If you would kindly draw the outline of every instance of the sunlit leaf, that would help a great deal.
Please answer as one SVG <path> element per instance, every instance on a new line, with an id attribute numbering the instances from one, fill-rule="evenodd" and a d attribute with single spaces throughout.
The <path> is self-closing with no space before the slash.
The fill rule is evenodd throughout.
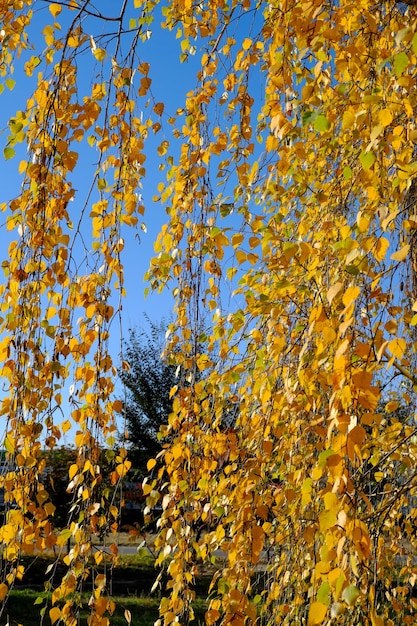
<path id="1" fill-rule="evenodd" d="M 16 154 L 14 149 L 8 146 L 6 147 L 5 147 L 3 151 L 4 157 L 7 161 L 8 160 L 14 157 L 15 155 Z"/>
<path id="2" fill-rule="evenodd" d="M 374 164 L 375 160 L 375 156 L 373 152 L 371 151 L 364 151 L 366 152 L 362 152 L 359 156 L 359 159 L 361 163 L 364 170 L 367 170 Z"/>
<path id="3" fill-rule="evenodd" d="M 410 248 L 410 244 L 406 244 L 399 250 L 391 255 L 391 259 L 393 260 L 400 261 L 404 261 L 407 257 L 409 253 Z"/>
<path id="4" fill-rule="evenodd" d="M 324 115 L 319 115 L 315 118 L 314 122 L 314 126 L 317 131 L 321 132 L 328 131 L 331 126 L 330 122 L 327 119 Z"/>
<path id="5" fill-rule="evenodd" d="M 49 611 L 49 616 L 52 624 L 53 624 L 59 620 L 61 616 L 61 610 L 57 607 L 52 607 Z"/>
<path id="6" fill-rule="evenodd" d="M 309 608 L 308 620 L 307 622 L 308 626 L 315 626 L 323 623 L 325 619 L 328 609 L 327 605 L 326 605 L 321 602 L 312 602 Z"/>
<path id="7" fill-rule="evenodd" d="M 403 51 L 402 51 L 394 55 L 394 66 L 395 74 L 397 78 L 401 76 L 404 72 L 405 68 L 409 65 L 409 60 L 407 54 Z"/>
<path id="8" fill-rule="evenodd" d="M 62 8 L 61 4 L 57 3 L 52 3 L 50 4 L 49 5 L 49 10 L 54 18 L 55 18 L 62 12 Z"/>

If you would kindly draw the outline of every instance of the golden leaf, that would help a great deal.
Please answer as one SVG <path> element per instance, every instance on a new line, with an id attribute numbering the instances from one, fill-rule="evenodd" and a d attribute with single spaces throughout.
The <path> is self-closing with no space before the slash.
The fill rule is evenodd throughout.
<path id="1" fill-rule="evenodd" d="M 60 620 L 61 614 L 61 610 L 57 607 L 53 607 L 49 610 L 49 614 L 52 625 L 53 624 L 58 621 L 59 618 Z"/>
<path id="2" fill-rule="evenodd" d="M 360 293 L 360 288 L 356 286 L 352 286 L 347 289 L 343 295 L 342 300 L 345 307 L 349 306 L 353 302 L 356 300 Z"/>
<path id="3" fill-rule="evenodd" d="M 312 602 L 309 608 L 308 618 L 307 622 L 308 626 L 315 626 L 323 623 L 327 613 L 328 609 L 327 605 L 320 602 Z"/>
<path id="4" fill-rule="evenodd" d="M 106 56 L 106 52 L 104 49 L 98 48 L 96 48 L 92 50 L 92 53 L 96 59 L 100 62 L 102 62 L 105 60 Z"/>
<path id="5" fill-rule="evenodd" d="M 391 110 L 387 108 L 383 109 L 378 112 L 378 118 L 381 125 L 385 127 L 390 125 L 391 124 L 393 119 L 393 115 Z"/>
<path id="6" fill-rule="evenodd" d="M 401 360 L 405 351 L 406 347 L 406 343 L 405 339 L 399 338 L 398 338 L 391 340 L 388 344 L 388 348 L 392 355 L 398 359 Z"/>
<path id="7" fill-rule="evenodd" d="M 57 3 L 52 3 L 50 4 L 49 5 L 49 10 L 53 17 L 55 18 L 62 12 L 62 8 L 61 4 Z"/>
<path id="8" fill-rule="evenodd" d="M 399 250 L 395 252 L 391 255 L 391 259 L 397 261 L 402 261 L 406 259 L 409 253 L 410 248 L 410 244 L 406 244 Z"/>

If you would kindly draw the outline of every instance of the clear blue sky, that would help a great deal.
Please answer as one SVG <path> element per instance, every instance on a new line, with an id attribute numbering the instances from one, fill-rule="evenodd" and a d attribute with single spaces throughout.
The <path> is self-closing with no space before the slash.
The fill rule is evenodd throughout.
<path id="1" fill-rule="evenodd" d="M 156 321 L 170 317 L 174 302 L 169 288 L 162 294 L 150 294 L 145 300 L 144 293 L 145 286 L 144 277 L 153 253 L 153 244 L 162 225 L 166 220 L 165 208 L 151 199 L 156 193 L 157 184 L 165 179 L 165 172 L 157 170 L 160 162 L 150 152 L 145 165 L 147 176 L 143 183 L 143 196 L 146 212 L 143 218 L 146 230 L 124 227 L 123 235 L 125 242 L 123 257 L 125 269 L 125 286 L 127 294 L 123 302 L 122 316 L 123 334 L 127 339 L 129 328 L 146 324 L 143 314 Z M 152 93 L 156 101 L 164 101 L 167 115 L 174 115 L 176 110 L 184 105 L 184 94 L 195 86 L 199 60 L 193 57 L 186 63 L 180 63 L 179 56 L 181 52 L 180 43 L 174 32 L 162 31 L 156 20 L 149 40 L 139 45 L 138 52 L 141 61 L 147 61 L 151 67 L 150 74 L 153 80 Z M 26 101 L 36 86 L 37 68 L 32 79 L 28 79 L 23 70 L 23 64 L 36 50 L 24 54 L 16 63 L 13 77 L 16 82 L 14 89 L 10 91 L 6 88 L 0 96 L 0 153 L 7 144 L 8 129 L 7 122 L 19 110 L 25 108 Z M 18 172 L 19 161 L 27 159 L 26 144 L 15 146 L 16 156 L 7 161 L 2 160 L 0 203 L 7 202 L 18 195 L 22 179 Z M 77 210 L 78 203 L 82 206 L 94 172 L 97 153 L 94 149 L 81 149 L 79 165 L 70 177 L 77 192 L 72 210 Z M 41 51 L 46 48 L 42 32 L 44 25 L 54 23 L 47 2 L 37 0 L 36 12 L 30 32 L 30 37 L 36 49 L 40 46 Z M 95 79 L 93 72 L 99 71 L 100 67 L 87 47 L 79 80 L 80 92 L 91 93 L 91 84 Z M 7 248 L 10 241 L 17 238 L 17 232 L 8 233 L 5 226 L 7 214 L 0 214 L 0 262 L 7 257 Z M 119 364 L 120 344 L 120 329 L 117 318 L 111 330 L 110 352 L 115 363 Z M 100 0 L 97 5 L 103 14 L 117 15 L 122 2 Z M 164 138 L 161 132 L 148 144 L 155 149 Z M 129 17 L 135 18 L 140 15 L 133 7 L 133 0 L 129 0 Z M 84 228 L 86 233 L 92 231 L 87 212 Z M 97 21 L 98 33 L 110 25 Z M 61 15 L 57 19 L 65 29 L 65 21 Z M 64 441 L 71 442 L 71 430 Z M 138 87 L 140 75 L 136 74 L 135 80 Z M 129 34 L 124 45 L 128 51 Z M 159 7 L 156 15 L 161 16 Z M 66 412 L 66 402 L 62 409 Z M 98 201 L 96 196 L 91 202 Z"/>
<path id="2" fill-rule="evenodd" d="M 150 152 L 146 162 L 147 177 L 144 181 L 143 194 L 146 211 L 143 221 L 146 228 L 146 232 L 139 227 L 137 233 L 134 229 L 124 228 L 125 248 L 124 252 L 126 297 L 123 306 L 123 323 L 126 334 L 128 328 L 141 324 L 143 312 L 156 321 L 169 316 L 174 305 L 169 290 L 162 294 L 151 294 L 144 298 L 145 285 L 143 278 L 153 254 L 153 243 L 166 217 L 164 207 L 152 201 L 158 182 L 165 179 L 165 172 L 158 171 L 159 163 Z M 173 32 L 162 30 L 156 20 L 149 40 L 138 45 L 139 60 L 148 62 L 151 66 L 152 92 L 156 100 L 165 102 L 165 112 L 172 114 L 184 104 L 184 94 L 195 86 L 198 60 L 192 56 L 187 63 L 180 63 L 179 56 L 181 52 L 180 45 Z M 29 52 L 16 65 L 14 77 L 16 84 L 12 92 L 6 88 L 0 96 L 1 109 L 0 124 L 0 134 L 1 152 L 6 145 L 8 132 L 7 121 L 17 110 L 22 109 L 36 84 L 36 69 L 32 79 L 27 79 L 22 70 L 22 64 L 29 56 Z M 18 194 L 21 178 L 17 171 L 20 160 L 26 158 L 26 145 L 16 147 L 17 155 L 12 159 L 2 163 L 2 190 L 0 194 L 0 202 L 8 201 Z M 89 185 L 94 168 L 95 151 L 86 149 L 81 157 L 91 169 L 84 172 L 84 167 L 76 169 L 72 177 L 77 193 L 75 203 L 84 201 L 84 195 Z M 44 25 L 54 23 L 46 2 L 38 2 L 30 36 L 35 47 L 46 48 L 42 32 Z M 81 74 L 84 84 L 80 81 L 80 90 L 89 90 L 93 79 L 92 72 L 98 70 L 93 57 L 85 54 L 86 68 Z M 6 259 L 8 242 L 16 235 L 5 232 L 5 214 L 0 219 L 0 243 L 1 257 Z M 97 4 L 101 13 L 116 16 L 122 3 L 106 0 Z M 139 12 L 133 8 L 133 0 L 129 0 L 129 19 L 139 17 Z M 154 148 L 163 140 L 162 131 L 148 144 Z M 110 27 L 97 20 L 97 31 Z M 115 353 L 112 357 L 117 358 L 118 343 L 115 336 Z M 64 26 L 65 22 L 62 14 L 56 19 Z M 128 49 L 129 35 L 126 35 L 124 48 Z M 134 78 L 139 84 L 140 74 Z M 84 227 L 89 230 L 88 220 Z M 156 16 L 161 16 L 159 7 Z"/>

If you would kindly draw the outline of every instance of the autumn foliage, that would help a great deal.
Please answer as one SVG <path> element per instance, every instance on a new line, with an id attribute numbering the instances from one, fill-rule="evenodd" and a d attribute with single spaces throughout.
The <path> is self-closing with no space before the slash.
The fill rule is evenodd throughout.
<path id="1" fill-rule="evenodd" d="M 155 254 L 147 273 L 150 290 L 171 289 L 177 306 L 166 349 L 178 366 L 178 384 L 172 389 L 173 411 L 163 431 L 165 450 L 147 465 L 152 475 L 145 486 L 150 507 L 161 500 L 163 509 L 156 545 L 170 579 L 161 602 L 160 624 L 187 623 L 193 618 L 194 582 L 201 564 L 222 558 L 211 585 L 206 624 L 368 624 L 372 626 L 416 623 L 417 428 L 415 414 L 415 328 L 417 324 L 416 187 L 417 11 L 412 2 L 328 1 L 120 1 L 101 11 L 91 2 L 0 1 L 2 49 L 0 67 L 4 88 L 13 89 L 17 74 L 35 79 L 34 91 L 10 121 L 4 156 L 10 160 L 23 144 L 29 155 L 15 164 L 23 180 L 18 196 L 2 205 L 11 238 L 1 288 L 1 367 L 7 394 L 1 404 L 10 467 L 2 480 L 7 500 L 14 503 L 2 525 L 1 598 L 24 572 L 18 559 L 23 551 L 64 546 L 70 535 L 76 542 L 66 561 L 69 571 L 47 605 L 52 621 L 75 625 L 76 595 L 91 567 L 91 530 L 116 528 L 115 492 L 101 490 L 100 446 L 114 446 L 116 402 L 112 398 L 115 371 L 108 347 L 111 321 L 121 314 L 117 299 L 123 297 L 123 229 L 137 226 L 145 209 L 140 196 L 152 145 L 166 175 L 153 199 L 166 207 L 167 219 L 155 244 Z M 200 63 L 195 89 L 184 94 L 183 107 L 175 111 L 153 97 L 152 86 L 158 80 L 146 58 L 147 43 L 161 27 L 178 39 L 180 62 L 197 57 Z M 54 530 L 53 509 L 44 482 L 43 445 L 51 447 L 75 424 L 78 455 L 68 478 L 73 504 L 67 530 Z M 91 624 L 108 624 L 113 605 L 98 575 L 91 605 Z M 85 197 L 78 198 L 74 181 L 90 147 L 95 161 Z M 112 481 L 115 488 L 130 467 L 124 449 L 115 454 Z M 46 4 L 41 42 L 32 50 L 31 23 Z M 71 385 L 71 415 L 62 416 L 62 393 Z M 85 57 L 94 67 L 91 80 L 80 80 Z"/>

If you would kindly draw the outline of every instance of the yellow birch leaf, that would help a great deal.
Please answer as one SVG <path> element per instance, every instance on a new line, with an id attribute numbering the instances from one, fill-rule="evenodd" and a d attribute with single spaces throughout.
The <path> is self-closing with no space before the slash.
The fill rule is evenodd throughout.
<path id="1" fill-rule="evenodd" d="M 69 477 L 71 481 L 77 473 L 78 472 L 78 468 L 77 464 L 72 464 L 69 469 Z"/>
<path id="2" fill-rule="evenodd" d="M 152 458 L 147 461 L 147 470 L 150 471 L 155 467 L 156 463 L 157 463 L 155 459 Z"/>
<path id="3" fill-rule="evenodd" d="M 410 245 L 406 244 L 399 250 L 395 252 L 391 255 L 391 259 L 397 261 L 401 261 L 405 260 L 408 254 L 410 249 Z"/>
<path id="4" fill-rule="evenodd" d="M 366 435 L 366 431 L 365 430 L 362 426 L 358 425 L 356 425 L 349 433 L 348 437 L 351 440 L 356 444 L 360 446 L 364 439 Z"/>
<path id="5" fill-rule="evenodd" d="M 328 608 L 326 605 L 321 602 L 314 602 L 310 605 L 308 617 L 308 623 L 307 621 L 308 626 L 315 626 L 321 624 L 324 620 L 326 616 Z"/>
<path id="6" fill-rule="evenodd" d="M 207 355 L 203 354 L 198 356 L 196 362 L 197 362 L 197 366 L 200 371 L 203 371 L 212 365 L 212 362 Z"/>
<path id="7" fill-rule="evenodd" d="M 339 293 L 343 286 L 342 282 L 337 282 L 329 289 L 327 294 L 327 298 L 330 304 L 338 293 Z"/>
<path id="8" fill-rule="evenodd" d="M 78 36 L 73 34 L 72 34 L 68 37 L 67 41 L 67 45 L 72 48 L 77 48 L 79 45 L 80 41 Z"/>
<path id="9" fill-rule="evenodd" d="M 106 94 L 106 87 L 104 83 L 99 84 L 95 83 L 93 86 L 92 90 L 92 94 L 91 96 L 93 100 L 100 100 L 104 98 Z"/>
<path id="10" fill-rule="evenodd" d="M 331 528 L 336 524 L 337 520 L 336 512 L 333 510 L 327 510 L 319 513 L 319 520 L 320 530 L 323 532 Z"/>
<path id="11" fill-rule="evenodd" d="M 372 250 L 374 256 L 377 261 L 381 261 L 384 260 L 387 250 L 389 246 L 389 242 L 386 238 L 382 237 L 376 241 L 375 247 Z"/>
<path id="12" fill-rule="evenodd" d="M 237 233 L 232 236 L 232 244 L 234 248 L 237 248 L 243 242 L 244 238 L 243 234 L 239 233 Z"/>
<path id="13" fill-rule="evenodd" d="M 176 444 L 171 448 L 171 452 L 175 460 L 176 459 L 181 458 L 183 451 L 182 447 L 180 445 Z"/>
<path id="14" fill-rule="evenodd" d="M 131 465 L 131 461 L 125 460 L 124 462 L 117 465 L 116 470 L 116 471 L 119 476 L 123 478 L 127 474 L 130 469 Z"/>
<path id="15" fill-rule="evenodd" d="M 382 471 L 378 471 L 374 473 L 374 477 L 375 481 L 379 483 L 384 477 L 384 473 Z"/>
<path id="16" fill-rule="evenodd" d="M 61 611 L 58 607 L 54 607 L 50 609 L 49 613 L 51 621 L 52 625 L 53 624 L 59 620 L 61 616 Z"/>
<path id="17" fill-rule="evenodd" d="M 342 128 L 345 129 L 350 129 L 354 125 L 356 121 L 356 117 L 352 110 L 348 110 L 343 113 L 342 122 Z"/>
<path id="18" fill-rule="evenodd" d="M 360 288 L 356 286 L 350 286 L 345 292 L 342 298 L 343 303 L 345 307 L 349 306 L 352 302 L 354 302 L 360 293 Z"/>
<path id="19" fill-rule="evenodd" d="M 92 50 L 92 52 L 94 56 L 99 62 L 103 62 L 105 60 L 106 56 L 106 52 L 105 50 L 100 48 L 95 48 L 97 49 Z"/>
<path id="20" fill-rule="evenodd" d="M 329 493 L 324 494 L 324 501 L 325 509 L 328 511 L 333 510 L 331 509 L 337 508 L 336 507 L 338 503 L 338 499 L 336 494 L 332 492 L 327 492 Z"/>
<path id="21" fill-rule="evenodd" d="M 401 338 L 397 338 L 392 340 L 388 343 L 388 348 L 392 355 L 398 359 L 402 359 L 404 352 L 406 348 L 406 341 Z"/>
<path id="22" fill-rule="evenodd" d="M 62 10 L 62 6 L 60 4 L 56 3 L 53 3 L 49 5 L 49 10 L 53 17 L 55 18 L 60 14 Z"/>
<path id="23" fill-rule="evenodd" d="M 390 125 L 393 119 L 393 115 L 390 109 L 386 108 L 379 111 L 378 116 L 379 121 L 382 126 L 386 127 Z"/>

